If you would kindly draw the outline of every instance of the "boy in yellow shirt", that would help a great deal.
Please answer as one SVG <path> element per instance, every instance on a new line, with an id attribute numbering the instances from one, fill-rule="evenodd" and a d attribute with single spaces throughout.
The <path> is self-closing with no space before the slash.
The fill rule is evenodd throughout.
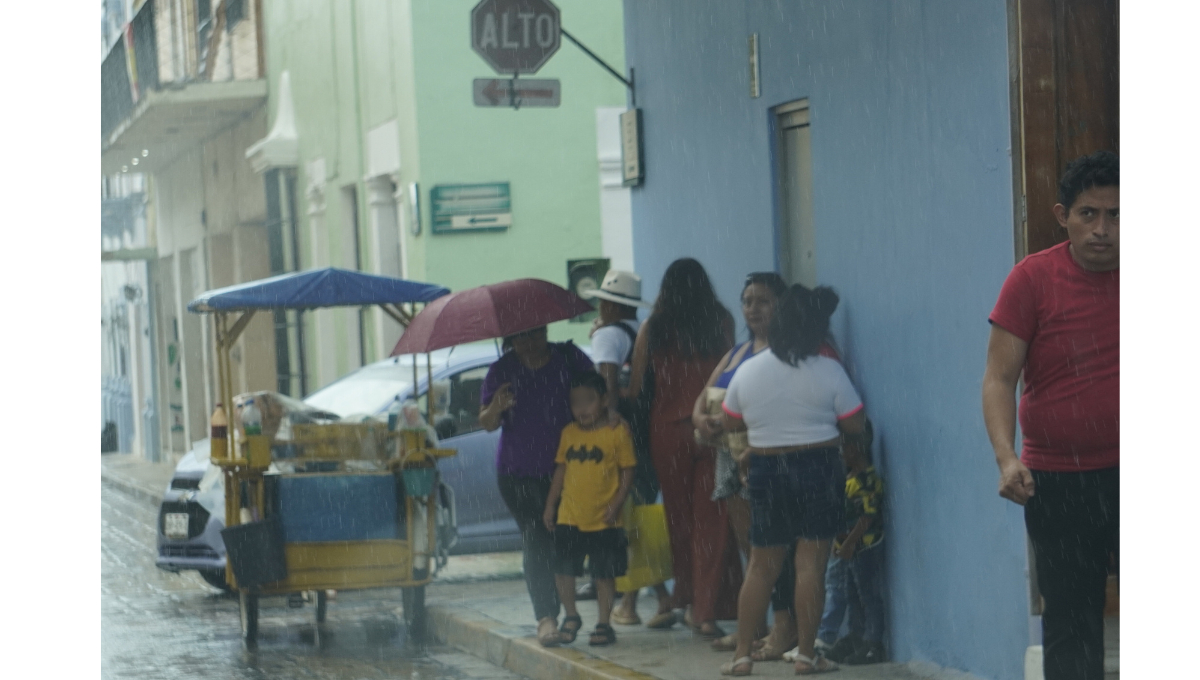
<path id="1" fill-rule="evenodd" d="M 575 578 L 583 575 L 584 558 L 588 558 L 596 586 L 599 609 L 599 620 L 589 640 L 591 646 L 612 645 L 617 639 L 609 621 L 615 594 L 615 578 L 625 574 L 627 567 L 627 541 L 620 523 L 621 511 L 633 481 L 636 462 L 630 432 L 624 424 L 615 427 L 608 425 L 608 397 L 606 380 L 593 370 L 575 375 L 571 380 L 570 403 L 575 421 L 563 429 L 556 458 L 556 468 L 543 516 L 546 527 L 554 533 L 556 586 L 566 614 L 560 629 L 560 641 L 572 643 L 583 624 L 575 603 Z"/>

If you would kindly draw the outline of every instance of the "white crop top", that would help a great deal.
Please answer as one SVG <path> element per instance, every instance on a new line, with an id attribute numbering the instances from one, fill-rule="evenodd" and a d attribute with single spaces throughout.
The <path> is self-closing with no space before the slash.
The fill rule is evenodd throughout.
<path id="1" fill-rule="evenodd" d="M 777 447 L 811 444 L 830 440 L 839 436 L 837 421 L 853 415 L 862 409 L 862 402 L 840 363 L 833 359 L 821 356 L 812 356 L 792 367 L 767 350 L 743 362 L 731 380 L 723 404 L 724 409 L 729 415 L 746 421 L 750 446 L 759 447 Z"/>

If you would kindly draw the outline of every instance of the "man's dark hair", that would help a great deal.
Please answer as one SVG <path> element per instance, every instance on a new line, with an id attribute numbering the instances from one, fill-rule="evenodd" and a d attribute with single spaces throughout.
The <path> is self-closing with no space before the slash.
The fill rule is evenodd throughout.
<path id="1" fill-rule="evenodd" d="M 768 333 L 768 343 L 773 354 L 786 363 L 795 366 L 801 361 L 818 353 L 821 344 L 828 334 L 830 317 L 838 306 L 839 298 L 830 287 L 820 286 L 811 290 L 800 284 L 793 284 L 777 303 Z"/>
<path id="2" fill-rule="evenodd" d="M 1095 187 L 1119 186 L 1119 158 L 1115 153 L 1108 151 L 1098 151 L 1093 154 L 1077 158 L 1066 167 L 1058 188 L 1058 200 L 1069 212 L 1074 202 L 1081 193 Z"/>
<path id="3" fill-rule="evenodd" d="M 570 382 L 570 389 L 585 387 L 595 390 L 600 397 L 604 397 L 607 392 L 607 384 L 603 376 L 594 371 L 583 371 L 572 375 Z"/>

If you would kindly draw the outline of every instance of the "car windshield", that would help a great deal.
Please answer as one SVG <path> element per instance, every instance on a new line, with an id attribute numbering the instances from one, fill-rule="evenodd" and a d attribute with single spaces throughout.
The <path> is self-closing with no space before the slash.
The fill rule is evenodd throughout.
<path id="1" fill-rule="evenodd" d="M 305 403 L 318 408 L 332 412 L 343 417 L 352 414 L 374 414 L 384 408 L 401 392 L 408 390 L 411 385 L 411 378 L 407 380 L 403 376 L 404 371 L 393 367 L 368 367 L 331 384 L 305 399 Z"/>

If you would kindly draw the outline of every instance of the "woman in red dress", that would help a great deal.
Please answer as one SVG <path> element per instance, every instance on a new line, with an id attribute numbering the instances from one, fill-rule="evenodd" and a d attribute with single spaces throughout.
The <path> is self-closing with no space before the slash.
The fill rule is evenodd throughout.
<path id="1" fill-rule="evenodd" d="M 697 634 L 711 640 L 725 635 L 715 621 L 736 619 L 737 597 L 742 578 L 741 564 L 723 503 L 712 500 L 715 459 L 712 450 L 701 447 L 694 438 L 691 409 L 716 365 L 733 344 L 734 324 L 732 315 L 717 299 L 710 280 L 700 263 L 690 257 L 673 261 L 664 275 L 652 313 L 640 329 L 635 342 L 630 391 L 635 398 L 643 388 L 652 390 L 651 423 L 651 455 L 660 481 L 670 538 L 675 584 L 673 597 L 676 608 L 691 607 L 685 620 Z M 644 377 L 654 381 L 652 386 L 645 385 Z"/>

